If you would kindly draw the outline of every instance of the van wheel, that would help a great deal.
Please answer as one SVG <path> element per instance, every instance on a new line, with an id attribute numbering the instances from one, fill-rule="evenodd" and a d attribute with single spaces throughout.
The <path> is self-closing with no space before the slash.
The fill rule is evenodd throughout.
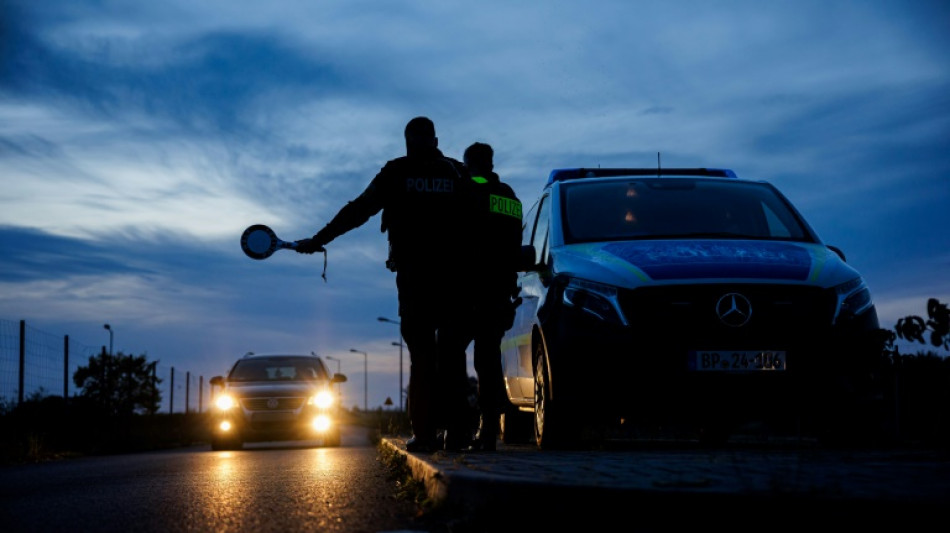
<path id="1" fill-rule="evenodd" d="M 534 400 L 534 430 L 537 446 L 541 449 L 561 449 L 568 448 L 576 444 L 576 440 L 571 438 L 569 417 L 564 409 L 552 401 L 550 372 L 544 352 L 543 346 L 539 345 L 536 349 Z"/>

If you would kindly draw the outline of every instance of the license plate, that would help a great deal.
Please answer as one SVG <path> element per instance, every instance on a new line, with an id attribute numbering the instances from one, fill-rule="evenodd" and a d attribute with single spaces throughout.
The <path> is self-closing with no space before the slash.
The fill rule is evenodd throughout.
<path id="1" fill-rule="evenodd" d="M 275 412 L 256 412 L 252 414 L 252 422 L 284 422 L 293 421 L 295 416 L 293 412 L 281 411 Z"/>
<path id="2" fill-rule="evenodd" d="M 786 351 L 690 351 L 689 366 L 689 371 L 730 372 L 786 371 Z"/>

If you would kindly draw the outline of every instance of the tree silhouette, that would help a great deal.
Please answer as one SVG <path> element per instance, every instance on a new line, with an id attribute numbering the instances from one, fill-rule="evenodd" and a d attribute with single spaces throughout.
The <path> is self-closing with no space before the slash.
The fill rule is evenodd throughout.
<path id="1" fill-rule="evenodd" d="M 136 356 L 124 355 L 120 352 L 114 355 L 108 354 L 104 349 L 99 355 L 90 357 L 88 366 L 80 366 L 74 374 L 73 379 L 76 386 L 81 389 L 80 396 L 85 398 L 107 415 L 129 415 L 139 412 L 154 414 L 159 408 L 161 398 L 156 386 L 162 381 L 154 375 L 155 363 L 148 363 L 145 355 Z"/>
<path id="2" fill-rule="evenodd" d="M 933 346 L 950 350 L 950 312 L 947 305 L 934 298 L 930 298 L 927 303 L 928 321 L 919 316 L 913 315 L 899 319 L 895 327 L 896 336 L 901 339 L 922 344 L 928 343 L 924 336 L 929 332 L 929 343 Z"/>

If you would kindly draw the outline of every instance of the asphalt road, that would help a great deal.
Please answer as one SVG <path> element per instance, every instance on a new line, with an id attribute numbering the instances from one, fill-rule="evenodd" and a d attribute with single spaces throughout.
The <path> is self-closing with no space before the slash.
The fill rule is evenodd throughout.
<path id="1" fill-rule="evenodd" d="M 366 427 L 347 427 L 341 448 L 312 447 L 308 442 L 247 444 L 243 451 L 213 452 L 206 446 L 135 454 L 79 458 L 35 464 L 0 467 L 0 530 L 5 533 L 66 531 L 139 533 L 188 531 L 241 532 L 294 532 L 298 531 L 359 532 L 424 531 L 415 521 L 418 508 L 412 501 L 396 499 L 395 483 L 378 459 L 378 447 L 368 439 Z"/>
<path id="2" fill-rule="evenodd" d="M 820 448 L 741 444 L 712 450 L 677 443 L 646 443 L 618 449 L 540 451 L 531 445 L 499 446 L 498 452 L 406 454 L 402 437 L 384 437 L 382 451 L 369 438 L 365 427 L 350 427 L 340 448 L 319 448 L 307 442 L 248 444 L 243 451 L 213 452 L 205 446 L 146 453 L 61 460 L 37 464 L 0 467 L 0 529 L 3 533 L 65 531 L 142 533 L 188 531 L 242 532 L 299 531 L 482 533 L 503 531 L 586 530 L 663 531 L 717 528 L 732 531 L 797 531 L 813 528 L 919 531 L 940 530 L 950 508 L 950 454 L 948 450 L 888 449 L 825 450 Z M 423 508 L 405 497 L 420 496 L 398 486 L 406 479 L 392 474 L 393 458 L 401 458 L 428 498 Z"/>

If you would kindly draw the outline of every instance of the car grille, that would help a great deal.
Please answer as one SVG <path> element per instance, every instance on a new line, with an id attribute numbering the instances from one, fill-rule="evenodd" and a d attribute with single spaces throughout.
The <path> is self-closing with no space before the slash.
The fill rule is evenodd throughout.
<path id="1" fill-rule="evenodd" d="M 280 398 L 246 398 L 242 400 L 242 406 L 246 409 L 253 411 L 284 410 L 294 410 L 300 408 L 306 398 L 300 397 L 282 397 Z M 276 400 L 276 406 L 271 407 L 267 404 L 272 400 Z"/>
<path id="2" fill-rule="evenodd" d="M 687 343 L 693 348 L 715 349 L 718 345 L 736 348 L 746 346 L 752 349 L 785 349 L 805 339 L 826 334 L 831 325 L 835 307 L 835 298 L 832 291 L 814 287 L 767 284 L 715 284 L 701 285 L 654 287 L 620 291 L 619 298 L 621 307 L 636 335 L 654 338 L 662 334 L 664 341 L 675 345 Z M 748 322 L 740 327 L 724 324 L 717 314 L 717 303 L 725 294 L 735 293 L 745 296 L 751 304 L 751 312 Z"/>

